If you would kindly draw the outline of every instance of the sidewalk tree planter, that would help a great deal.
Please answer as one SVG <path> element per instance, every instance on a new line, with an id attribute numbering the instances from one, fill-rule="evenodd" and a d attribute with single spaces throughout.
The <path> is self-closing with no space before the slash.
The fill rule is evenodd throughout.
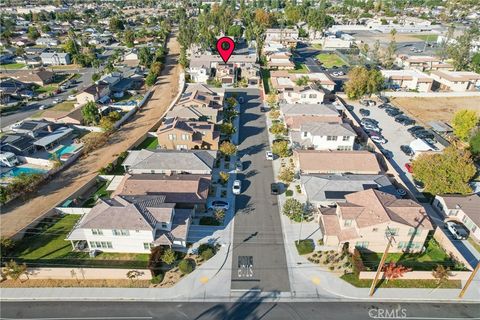
<path id="1" fill-rule="evenodd" d="M 224 156 L 229 156 L 233 155 L 237 152 L 237 148 L 233 143 L 226 141 L 225 141 L 220 145 L 219 150 Z"/>
<path id="2" fill-rule="evenodd" d="M 291 155 L 291 151 L 288 145 L 288 142 L 286 141 L 277 141 L 279 142 L 274 142 L 272 145 L 272 152 L 282 158 L 285 158 L 290 156 Z"/>
<path id="3" fill-rule="evenodd" d="M 304 214 L 304 205 L 297 200 L 293 198 L 287 198 L 283 206 L 283 213 L 287 216 L 292 220 L 296 222 L 301 222 Z"/>
<path id="4" fill-rule="evenodd" d="M 300 255 L 303 255 L 308 254 L 313 252 L 314 250 L 315 244 L 314 246 L 313 240 L 309 239 L 304 239 L 306 240 L 299 240 L 295 241 L 295 243 L 297 250 Z"/>
<path id="5" fill-rule="evenodd" d="M 283 167 L 282 169 L 281 167 L 278 177 L 279 179 L 286 184 L 290 184 L 294 179 L 295 172 L 294 171 L 292 167 Z"/>
<path id="6" fill-rule="evenodd" d="M 230 175 L 229 173 L 224 171 L 220 171 L 219 174 L 220 179 L 220 183 L 223 185 L 227 184 L 229 179 Z"/>

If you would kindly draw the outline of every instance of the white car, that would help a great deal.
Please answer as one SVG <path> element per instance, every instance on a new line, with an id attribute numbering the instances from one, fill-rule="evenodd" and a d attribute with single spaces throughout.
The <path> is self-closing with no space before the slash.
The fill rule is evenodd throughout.
<path id="1" fill-rule="evenodd" d="M 76 96 L 74 95 L 69 95 L 67 99 L 70 101 L 75 100 L 76 100 Z"/>
<path id="2" fill-rule="evenodd" d="M 269 160 L 274 160 L 273 155 L 274 154 L 270 151 L 266 151 L 266 159 Z"/>
<path id="3" fill-rule="evenodd" d="M 461 225 L 457 223 L 452 221 L 449 221 L 445 223 L 445 225 L 447 229 L 452 235 L 456 240 L 466 240 L 468 237 L 468 231 Z"/>
<path id="4" fill-rule="evenodd" d="M 387 140 L 384 138 L 380 136 L 370 136 L 371 140 L 377 143 L 383 144 L 387 143 Z"/>
<path id="5" fill-rule="evenodd" d="M 238 195 L 241 193 L 241 181 L 239 180 L 235 180 L 233 184 L 232 189 L 233 194 Z"/>
<path id="6" fill-rule="evenodd" d="M 380 132 L 381 130 L 380 128 L 371 124 L 367 123 L 366 123 L 364 124 L 363 125 L 366 130 L 376 131 L 374 132 Z"/>

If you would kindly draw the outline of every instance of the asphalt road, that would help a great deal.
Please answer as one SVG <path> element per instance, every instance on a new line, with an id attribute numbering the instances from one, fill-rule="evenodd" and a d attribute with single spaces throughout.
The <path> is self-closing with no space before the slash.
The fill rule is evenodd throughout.
<path id="1" fill-rule="evenodd" d="M 153 319 L 183 320 L 187 319 L 204 320 L 248 320 L 252 319 L 273 320 L 307 320 L 320 319 L 325 320 L 332 319 L 349 320 L 376 319 L 380 318 L 389 319 L 479 319 L 480 313 L 480 305 L 474 304 L 402 303 L 343 302 L 299 302 L 295 303 L 279 302 L 264 302 L 260 297 L 254 297 L 246 302 L 242 300 L 230 303 L 218 302 L 188 302 L 184 303 L 178 302 L 68 302 L 2 302 L 0 315 L 2 319 L 59 319 L 66 320 L 119 319 L 123 320 L 132 319 L 146 320 Z"/>
<path id="2" fill-rule="evenodd" d="M 78 93 L 81 91 L 92 83 L 91 77 L 94 72 L 94 68 L 85 68 L 80 70 L 64 71 L 69 72 L 78 73 L 82 75 L 77 79 L 78 83 L 75 87 L 71 87 L 66 91 L 52 97 L 45 99 L 37 101 L 33 101 L 16 112 L 8 115 L 2 116 L 0 122 L 0 128 L 5 131 L 11 125 L 32 116 L 34 114 L 39 111 L 39 106 L 44 105 L 49 105 L 53 104 L 53 100 L 59 98 L 66 100 L 71 90 L 75 89 Z"/>
<path id="3" fill-rule="evenodd" d="M 257 289 L 267 292 L 290 292 L 290 287 L 280 219 L 276 196 L 271 195 L 270 185 L 274 180 L 272 162 L 265 159 L 265 152 L 268 148 L 268 137 L 266 129 L 265 114 L 260 111 L 261 100 L 258 89 L 248 91 L 245 104 L 241 107 L 238 153 L 243 163 L 244 170 L 239 174 L 239 178 L 242 182 L 242 194 L 236 197 L 236 215 L 234 225 L 232 272 L 231 290 Z"/>

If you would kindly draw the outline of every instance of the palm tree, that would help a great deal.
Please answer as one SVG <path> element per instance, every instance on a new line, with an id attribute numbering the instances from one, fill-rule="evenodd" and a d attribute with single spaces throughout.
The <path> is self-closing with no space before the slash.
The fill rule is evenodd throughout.
<path id="1" fill-rule="evenodd" d="M 17 264 L 14 260 L 10 260 L 10 261 L 6 263 L 5 270 L 4 272 L 6 276 L 8 276 L 14 280 L 18 280 L 24 273 L 26 275 L 28 280 L 27 267 L 25 263 L 21 264 L 22 265 Z"/>

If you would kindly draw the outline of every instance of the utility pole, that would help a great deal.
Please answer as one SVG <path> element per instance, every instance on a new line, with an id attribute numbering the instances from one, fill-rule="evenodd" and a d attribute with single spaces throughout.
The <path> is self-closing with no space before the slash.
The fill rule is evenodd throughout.
<path id="1" fill-rule="evenodd" d="M 388 243 L 386 247 L 380 262 L 378 266 L 376 274 L 374 279 L 372 282 L 369 294 L 369 296 L 373 296 L 378 279 L 380 274 L 382 270 L 390 248 L 391 244 L 394 239 L 394 235 L 389 232 L 389 228 L 387 226 L 386 235 L 388 238 Z"/>
<path id="2" fill-rule="evenodd" d="M 470 285 L 473 280 L 473 279 L 478 271 L 480 267 L 480 262 L 478 262 L 477 265 L 470 275 L 465 285 L 462 289 L 458 297 L 462 299 L 466 291 Z"/>

